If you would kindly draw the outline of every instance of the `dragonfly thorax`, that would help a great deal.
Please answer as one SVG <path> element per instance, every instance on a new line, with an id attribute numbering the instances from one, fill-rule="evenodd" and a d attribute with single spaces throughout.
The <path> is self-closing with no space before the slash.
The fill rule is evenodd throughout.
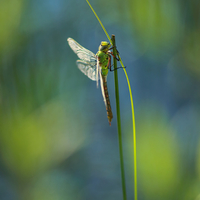
<path id="1" fill-rule="evenodd" d="M 106 53 L 102 51 L 98 51 L 96 55 L 97 55 L 97 57 L 99 64 L 101 68 L 101 72 L 103 76 L 106 76 L 108 73 L 109 59 L 109 55 Z"/>

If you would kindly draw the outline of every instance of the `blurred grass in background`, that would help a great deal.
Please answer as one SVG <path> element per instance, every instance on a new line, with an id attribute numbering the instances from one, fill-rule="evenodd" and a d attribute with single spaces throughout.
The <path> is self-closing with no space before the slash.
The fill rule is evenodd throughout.
<path id="1" fill-rule="evenodd" d="M 58 0 L 1 0 L 0 5 L 0 158 L 0 200 L 32 200 L 97 199 L 122 199 L 116 125 L 115 116 L 111 128 L 108 124 L 100 89 L 96 89 L 96 84 L 83 75 L 77 68 L 75 62 L 77 58 L 68 45 L 66 39 L 70 36 L 85 47 L 96 53 L 101 40 L 106 40 L 104 33 L 90 9 L 85 1 Z M 101 19 L 108 32 L 116 35 L 117 47 L 124 62 L 132 85 L 136 114 L 136 127 L 138 147 L 138 175 L 139 199 L 186 200 L 199 199 L 200 191 L 200 142 L 199 138 L 200 126 L 200 91 L 200 2 L 195 0 L 171 0 L 167 1 L 161 0 L 107 1 L 103 0 L 99 1 L 90 0 L 90 2 Z M 120 96 L 124 143 L 128 198 L 133 200 L 133 177 L 131 141 L 131 116 L 128 90 L 123 71 L 119 71 Z M 113 73 L 108 75 L 108 84 L 112 108 L 115 114 Z"/>

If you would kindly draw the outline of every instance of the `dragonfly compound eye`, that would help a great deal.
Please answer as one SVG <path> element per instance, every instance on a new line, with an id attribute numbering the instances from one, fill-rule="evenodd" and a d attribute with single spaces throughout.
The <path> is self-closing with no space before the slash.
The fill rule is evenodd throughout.
<path id="1" fill-rule="evenodd" d="M 108 51 L 108 49 L 109 49 L 111 45 L 110 46 L 109 42 L 104 41 L 100 43 L 102 44 L 99 46 L 99 51 Z"/>
<path id="2" fill-rule="evenodd" d="M 101 42 L 101 46 L 108 46 L 109 44 L 109 42 L 103 41 Z"/>

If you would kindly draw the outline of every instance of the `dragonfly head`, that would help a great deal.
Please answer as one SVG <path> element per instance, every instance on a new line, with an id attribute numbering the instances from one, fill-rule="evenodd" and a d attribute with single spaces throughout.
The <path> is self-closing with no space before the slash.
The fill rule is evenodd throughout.
<path id="1" fill-rule="evenodd" d="M 111 46 L 112 45 L 108 42 L 104 41 L 102 41 L 99 47 L 99 51 L 107 52 Z"/>

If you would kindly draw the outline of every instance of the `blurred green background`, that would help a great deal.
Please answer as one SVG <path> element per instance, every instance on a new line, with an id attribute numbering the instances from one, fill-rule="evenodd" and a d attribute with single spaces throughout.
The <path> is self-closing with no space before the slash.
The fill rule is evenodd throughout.
<path id="1" fill-rule="evenodd" d="M 75 63 L 77 57 L 68 45 L 67 38 L 71 37 L 88 49 L 96 53 L 100 42 L 107 39 L 98 22 L 86 2 L 81 0 L 0 0 L 0 161 L 0 200 L 99 200 L 122 199 L 116 120 L 114 79 L 112 71 L 108 77 L 108 86 L 114 117 L 111 128 L 107 120 L 105 107 L 100 89 L 90 80 L 79 71 Z M 138 162 L 138 195 L 140 200 L 200 200 L 200 194 L 200 77 L 200 1 L 196 0 L 109 0 L 89 0 L 93 7 L 102 21 L 109 34 L 115 34 L 117 46 L 129 76 L 133 94 L 135 108 Z M 133 166 L 131 116 L 129 95 L 126 80 L 122 69 L 118 69 L 119 79 L 122 127 L 128 200 L 134 198 L 133 183 Z"/>

